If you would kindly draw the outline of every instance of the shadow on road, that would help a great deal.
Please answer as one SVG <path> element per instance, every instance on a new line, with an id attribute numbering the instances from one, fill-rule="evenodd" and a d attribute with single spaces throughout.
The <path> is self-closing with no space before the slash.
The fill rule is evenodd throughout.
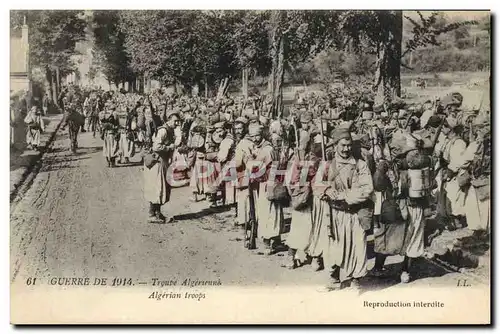
<path id="1" fill-rule="evenodd" d="M 114 168 L 131 167 L 138 166 L 142 166 L 143 164 L 142 162 L 138 161 L 139 162 L 135 162 L 123 163 L 117 162 Z"/>
<path id="2" fill-rule="evenodd" d="M 173 217 L 175 221 L 190 220 L 195 219 L 199 219 L 208 215 L 219 213 L 228 212 L 231 208 L 231 206 L 227 205 L 225 206 L 220 206 L 212 208 L 207 208 L 202 210 L 198 212 L 189 213 L 185 214 L 177 215 Z"/>
<path id="3" fill-rule="evenodd" d="M 79 156 L 87 154 L 93 154 L 98 152 L 102 152 L 103 148 L 101 147 L 81 147 L 79 148 L 78 148 L 76 153 L 73 155 Z"/>
<path id="4" fill-rule="evenodd" d="M 11 154 L 10 157 L 10 171 L 14 171 L 22 167 L 29 166 L 32 160 L 33 160 L 33 156 L 37 154 L 36 152 L 33 152 L 33 154 L 28 154 L 24 155 L 18 154 Z"/>
<path id="5" fill-rule="evenodd" d="M 47 151 L 50 153 L 58 153 L 70 150 L 66 147 L 52 147 Z"/>
<path id="6" fill-rule="evenodd" d="M 384 266 L 388 272 L 382 277 L 375 277 L 368 275 L 360 280 L 361 289 L 362 293 L 370 291 L 376 291 L 386 289 L 401 283 L 400 278 L 402 263 L 397 263 Z M 412 281 L 415 281 L 426 278 L 441 277 L 449 273 L 440 267 L 436 266 L 422 258 L 418 258 L 413 260 L 410 270 Z"/>

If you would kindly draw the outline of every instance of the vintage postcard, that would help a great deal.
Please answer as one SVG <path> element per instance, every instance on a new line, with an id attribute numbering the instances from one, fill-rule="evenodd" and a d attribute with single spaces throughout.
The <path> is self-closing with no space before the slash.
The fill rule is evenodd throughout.
<path id="1" fill-rule="evenodd" d="M 490 240 L 491 224 L 491 13 L 485 11 L 309 10 L 10 10 L 10 254 L 11 324 L 491 324 Z"/>

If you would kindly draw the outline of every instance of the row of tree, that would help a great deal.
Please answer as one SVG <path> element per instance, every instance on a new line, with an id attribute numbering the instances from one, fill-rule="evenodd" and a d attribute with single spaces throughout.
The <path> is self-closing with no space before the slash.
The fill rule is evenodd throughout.
<path id="1" fill-rule="evenodd" d="M 75 54 L 75 47 L 78 42 L 85 39 L 88 23 L 83 12 L 70 10 L 65 11 L 31 10 L 17 10 L 11 12 L 10 21 L 11 29 L 12 33 L 18 30 L 26 23 L 29 28 L 29 47 L 31 67 L 40 67 L 45 73 L 46 79 L 49 84 L 48 88 L 52 101 L 57 105 L 61 91 L 62 83 L 62 78 L 74 71 L 76 67 L 73 57 Z"/>
<path id="2" fill-rule="evenodd" d="M 400 95 L 400 76 L 402 60 L 407 54 L 422 46 L 439 44 L 438 36 L 474 22 L 441 24 L 438 12 L 427 15 L 419 14 L 418 18 L 405 17 L 412 24 L 411 37 L 403 39 L 403 24 L 404 16 L 402 11 L 186 11 L 149 10 L 145 11 L 94 11 L 88 16 L 76 11 L 35 11 L 14 13 L 11 25 L 15 25 L 17 17 L 27 16 L 29 26 L 33 27 L 30 39 L 32 62 L 45 68 L 48 80 L 55 85 L 52 96 L 56 96 L 61 75 L 73 71 L 71 57 L 76 42 L 84 38 L 88 30 L 93 37 L 95 58 L 100 60 L 100 69 L 111 82 L 141 82 L 145 78 L 155 79 L 166 85 L 180 85 L 189 90 L 196 86 L 206 94 L 217 89 L 225 91 L 231 78 L 242 78 L 243 94 L 247 96 L 248 78 L 251 73 L 267 77 L 268 89 L 273 102 L 272 112 L 279 113 L 282 108 L 282 90 L 285 71 L 293 71 L 326 50 L 346 50 L 360 54 L 372 54 L 376 61 L 374 65 L 374 89 L 376 93 L 376 103 L 381 103 Z"/>

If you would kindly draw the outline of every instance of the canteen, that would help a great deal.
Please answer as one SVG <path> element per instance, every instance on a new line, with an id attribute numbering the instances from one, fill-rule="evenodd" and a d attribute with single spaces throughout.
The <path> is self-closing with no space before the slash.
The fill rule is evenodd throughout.
<path id="1" fill-rule="evenodd" d="M 413 198 L 417 198 L 424 197 L 430 188 L 430 167 L 419 169 L 408 169 L 409 189 L 409 197 Z"/>
<path id="2" fill-rule="evenodd" d="M 214 132 L 212 135 L 212 141 L 217 144 L 220 144 L 223 140 L 222 134 L 218 132 Z"/>
<path id="3" fill-rule="evenodd" d="M 195 148 L 198 149 L 203 147 L 205 143 L 205 139 L 203 135 L 199 133 L 193 133 L 190 138 L 188 146 L 191 148 Z"/>
<path id="4" fill-rule="evenodd" d="M 366 120 L 372 120 L 374 115 L 374 112 L 370 111 L 363 111 L 362 116 L 363 119 Z"/>

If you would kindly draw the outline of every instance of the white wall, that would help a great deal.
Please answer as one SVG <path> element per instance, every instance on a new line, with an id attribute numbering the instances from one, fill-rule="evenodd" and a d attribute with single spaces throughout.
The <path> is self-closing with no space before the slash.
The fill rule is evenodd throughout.
<path id="1" fill-rule="evenodd" d="M 29 90 L 29 81 L 27 77 L 23 78 L 17 77 L 11 77 L 10 80 L 10 91 L 11 89 L 14 93 L 21 90 Z"/>

